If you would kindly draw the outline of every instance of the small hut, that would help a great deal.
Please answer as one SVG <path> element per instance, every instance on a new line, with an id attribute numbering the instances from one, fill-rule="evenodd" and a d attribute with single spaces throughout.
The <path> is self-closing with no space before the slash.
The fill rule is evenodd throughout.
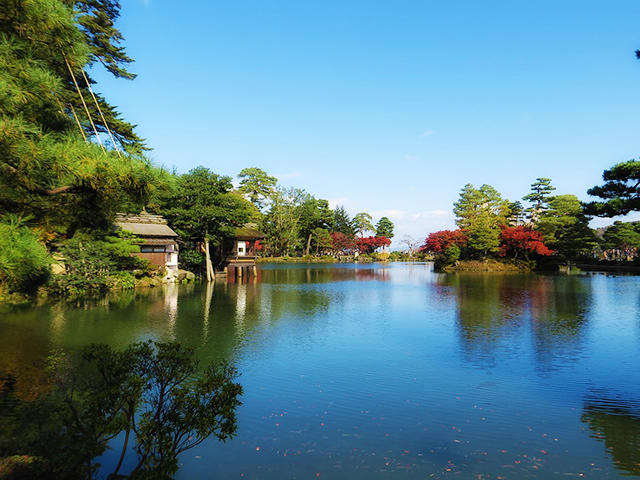
<path id="1" fill-rule="evenodd" d="M 265 237 L 257 228 L 257 224 L 247 224 L 236 229 L 234 238 L 228 240 L 225 244 L 223 266 L 226 273 L 230 274 L 235 272 L 239 276 L 256 272 L 256 259 L 258 255 L 258 250 L 259 240 Z"/>
<path id="2" fill-rule="evenodd" d="M 140 246 L 140 252 L 132 255 L 149 260 L 153 265 L 166 268 L 168 274 L 177 273 L 178 269 L 178 245 L 177 241 L 178 235 L 167 225 L 167 221 L 159 215 L 153 215 L 144 211 L 139 214 L 117 214 L 115 222 L 116 227 L 120 228 L 135 235 L 140 240 L 136 243 Z"/>

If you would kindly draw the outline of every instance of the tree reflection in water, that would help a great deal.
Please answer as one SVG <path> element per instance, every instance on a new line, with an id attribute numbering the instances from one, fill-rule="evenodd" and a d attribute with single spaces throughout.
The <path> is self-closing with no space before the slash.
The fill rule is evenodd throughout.
<path id="1" fill-rule="evenodd" d="M 227 358 L 246 372 L 247 394 L 242 411 L 242 440 L 223 447 L 208 446 L 201 458 L 184 462 L 190 479 L 215 470 L 222 477 L 268 478 L 266 468 L 274 469 L 271 478 L 296 477 L 303 465 L 322 465 L 322 475 L 330 478 L 337 460 L 343 461 L 342 478 L 356 478 L 362 467 L 391 468 L 378 462 L 391 451 L 404 466 L 410 458 L 413 471 L 406 478 L 428 478 L 458 463 L 462 473 L 511 478 L 515 471 L 545 478 L 582 474 L 608 477 L 636 474 L 639 406 L 610 394 L 592 394 L 595 389 L 632 391 L 620 398 L 636 398 L 640 392 L 634 369 L 638 362 L 638 293 L 640 278 L 568 277 L 519 274 L 444 274 L 431 271 L 426 265 L 260 266 L 259 277 L 148 291 L 124 292 L 99 300 L 28 310 L 0 318 L 0 369 L 14 373 L 16 387 L 35 384 L 26 367 L 56 347 L 70 350 L 89 343 L 107 341 L 116 349 L 146 338 L 161 341 L 175 339 L 197 348 L 203 363 Z M 358 436 L 345 436 L 347 426 L 357 427 Z M 266 438 L 273 439 L 273 448 L 264 448 Z M 604 445 L 614 447 L 607 459 Z M 282 454 L 294 450 L 301 455 Z"/>
<path id="2" fill-rule="evenodd" d="M 629 400 L 606 391 L 596 391 L 586 396 L 581 418 L 583 422 L 587 424 L 592 433 L 591 437 L 605 443 L 607 452 L 612 458 L 615 468 L 633 475 L 640 475 L 640 399 L 636 398 Z"/>
<path id="3" fill-rule="evenodd" d="M 522 343 L 522 338 L 529 338 L 538 372 L 544 374 L 577 358 L 576 353 L 581 347 L 583 334 L 587 319 L 585 314 L 590 308 L 591 287 L 589 282 L 573 277 L 564 278 L 517 274 L 467 273 L 439 276 L 440 285 L 453 287 L 457 303 L 457 329 L 463 357 L 467 363 L 484 368 L 494 368 L 508 356 L 523 354 L 528 347 Z"/>

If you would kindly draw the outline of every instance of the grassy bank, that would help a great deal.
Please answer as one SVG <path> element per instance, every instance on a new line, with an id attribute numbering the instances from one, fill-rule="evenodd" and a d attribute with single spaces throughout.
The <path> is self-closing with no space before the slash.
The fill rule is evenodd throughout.
<path id="1" fill-rule="evenodd" d="M 477 271 L 500 272 L 524 272 L 533 270 L 535 267 L 535 262 L 517 261 L 500 261 L 491 259 L 483 261 L 468 260 L 456 262 L 457 264 L 445 266 L 440 269 L 443 271 Z"/>

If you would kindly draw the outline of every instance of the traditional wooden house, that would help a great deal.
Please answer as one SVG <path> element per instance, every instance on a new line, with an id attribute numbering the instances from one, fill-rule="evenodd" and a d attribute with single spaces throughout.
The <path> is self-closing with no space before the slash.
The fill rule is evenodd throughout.
<path id="1" fill-rule="evenodd" d="M 236 229 L 235 237 L 225 242 L 223 266 L 225 272 L 229 274 L 235 273 L 238 277 L 244 274 L 256 274 L 256 259 L 258 256 L 259 240 L 264 238 L 264 234 L 259 231 L 256 224 L 247 224 L 242 227 Z"/>
<path id="2" fill-rule="evenodd" d="M 135 235 L 139 239 L 140 253 L 132 254 L 148 260 L 154 265 L 167 268 L 167 274 L 177 273 L 178 269 L 178 245 L 177 240 L 178 236 L 167 224 L 166 220 L 162 217 L 158 215 L 149 214 L 144 211 L 139 214 L 117 214 L 115 225 L 120 228 Z"/>

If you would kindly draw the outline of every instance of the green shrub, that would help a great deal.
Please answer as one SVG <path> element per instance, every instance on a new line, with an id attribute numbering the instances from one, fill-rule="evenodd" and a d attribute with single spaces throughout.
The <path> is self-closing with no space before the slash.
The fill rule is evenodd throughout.
<path id="1" fill-rule="evenodd" d="M 180 265 L 182 269 L 190 271 L 194 273 L 199 273 L 202 271 L 206 256 L 201 252 L 193 250 L 181 250 L 179 253 L 179 259 Z"/>
<path id="2" fill-rule="evenodd" d="M 438 254 L 435 259 L 435 268 L 438 269 L 444 268 L 444 267 L 455 264 L 460 258 L 461 254 L 461 249 L 455 244 L 450 246 Z"/>
<path id="3" fill-rule="evenodd" d="M 134 275 L 130 272 L 126 271 L 120 271 L 112 274 L 109 278 L 109 282 L 113 288 L 126 289 L 131 289 L 135 288 L 136 284 L 136 280 Z"/>
<path id="4" fill-rule="evenodd" d="M 72 239 L 68 241 L 60 248 L 58 253 L 62 256 L 65 266 L 65 273 L 54 277 L 48 286 L 50 292 L 57 295 L 72 297 L 92 292 L 103 292 L 115 288 L 133 288 L 135 284 L 134 272 L 141 274 L 147 273 L 150 269 L 150 265 L 147 260 L 129 255 L 139 251 L 139 247 L 134 243 L 134 238 L 124 232 L 120 232 L 114 236 L 107 236 L 100 239 L 95 239 L 85 235 L 78 234 Z"/>

